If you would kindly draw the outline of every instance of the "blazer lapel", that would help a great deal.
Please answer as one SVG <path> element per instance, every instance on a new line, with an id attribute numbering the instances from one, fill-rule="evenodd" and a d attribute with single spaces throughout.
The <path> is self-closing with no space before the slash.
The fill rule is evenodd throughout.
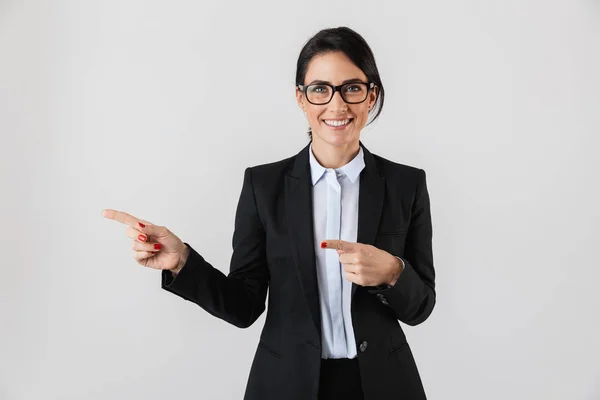
<path id="1" fill-rule="evenodd" d="M 291 241 L 297 273 L 317 331 L 321 332 L 321 320 L 316 268 L 312 198 L 312 186 L 309 159 L 310 143 L 296 155 L 292 170 L 287 173 L 285 180 L 285 195 L 286 213 L 289 225 Z M 360 175 L 358 222 L 357 242 L 367 244 L 374 244 L 382 211 L 385 183 L 384 178 L 379 175 L 373 156 L 360 141 L 364 153 L 365 167 Z M 352 296 L 356 292 L 357 285 L 352 283 Z"/>
<path id="2" fill-rule="evenodd" d="M 383 199 L 385 188 L 385 178 L 380 176 L 375 163 L 375 159 L 369 150 L 360 142 L 363 149 L 365 161 L 365 167 L 360 174 L 360 186 L 358 194 L 358 229 L 356 241 L 360 243 L 373 245 L 379 229 L 379 223 L 383 206 Z M 352 297 L 356 291 L 357 285 L 352 282 Z"/>

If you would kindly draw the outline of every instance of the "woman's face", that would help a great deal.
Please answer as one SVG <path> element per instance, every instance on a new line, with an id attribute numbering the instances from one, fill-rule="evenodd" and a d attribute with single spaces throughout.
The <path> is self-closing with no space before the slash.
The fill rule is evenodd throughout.
<path id="1" fill-rule="evenodd" d="M 358 104 L 347 104 L 342 98 L 339 91 L 336 91 L 330 102 L 324 105 L 315 105 L 308 102 L 303 93 L 296 86 L 296 96 L 298 104 L 306 113 L 307 118 L 312 130 L 313 142 L 322 141 L 334 146 L 347 145 L 357 145 L 360 137 L 360 133 L 368 119 L 368 112 L 373 106 L 377 98 L 378 89 L 375 85 L 374 90 L 368 92 L 366 100 Z M 347 80 L 357 79 L 363 82 L 367 82 L 367 76 L 342 52 L 337 51 L 315 56 L 309 63 L 303 84 L 307 86 L 317 80 L 321 83 L 329 83 L 335 86 L 343 84 Z M 327 122 L 331 120 L 345 120 L 350 119 L 350 123 L 342 128 L 328 126 Z"/>

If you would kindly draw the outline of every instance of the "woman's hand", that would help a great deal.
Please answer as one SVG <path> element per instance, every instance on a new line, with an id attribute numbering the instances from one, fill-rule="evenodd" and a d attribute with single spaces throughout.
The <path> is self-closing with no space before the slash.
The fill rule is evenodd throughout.
<path id="1" fill-rule="evenodd" d="M 154 225 L 147 221 L 136 218 L 127 213 L 110 209 L 104 209 L 102 215 L 106 218 L 118 221 L 126 225 L 127 228 L 125 232 L 128 237 L 133 239 L 132 247 L 134 251 L 133 256 L 138 263 L 143 266 L 161 270 L 169 270 L 176 274 L 184 265 L 189 253 L 189 248 L 174 234 L 165 227 Z"/>
<path id="2" fill-rule="evenodd" d="M 339 259 L 346 273 L 345 274 L 346 279 L 361 286 L 378 286 L 382 284 L 387 284 L 394 285 L 405 267 L 401 260 L 389 253 L 374 246 L 365 244 L 340 240 L 327 240 L 322 242 L 321 247 L 325 249 L 335 249 L 339 255 Z"/>

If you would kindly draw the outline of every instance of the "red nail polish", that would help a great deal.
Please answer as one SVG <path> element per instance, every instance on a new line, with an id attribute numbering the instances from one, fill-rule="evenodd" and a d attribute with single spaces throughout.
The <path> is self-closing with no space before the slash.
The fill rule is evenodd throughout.
<path id="1" fill-rule="evenodd" d="M 321 248 L 326 248 L 327 246 L 327 242 L 321 242 Z"/>
<path id="2" fill-rule="evenodd" d="M 138 221 L 138 223 L 141 228 L 145 228 L 145 225 Z"/>
<path id="3" fill-rule="evenodd" d="M 161 244 L 157 243 L 158 244 L 154 244 L 154 249 L 158 249 L 157 250 L 161 249 Z"/>
<path id="4" fill-rule="evenodd" d="M 138 240 L 143 241 L 147 240 L 146 239 L 145 235 L 141 234 L 138 236 Z"/>

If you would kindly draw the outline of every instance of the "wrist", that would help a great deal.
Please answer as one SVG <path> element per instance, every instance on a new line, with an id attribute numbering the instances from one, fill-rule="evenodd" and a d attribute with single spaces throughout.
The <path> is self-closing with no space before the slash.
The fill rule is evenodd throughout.
<path id="1" fill-rule="evenodd" d="M 176 268 L 170 271 L 174 274 L 178 274 L 185 264 L 189 255 L 189 247 L 186 245 L 184 245 L 184 249 L 180 255 L 179 262 Z"/>
<path id="2" fill-rule="evenodd" d="M 405 267 L 403 260 L 400 257 L 394 256 L 396 258 L 395 271 L 394 269 L 395 272 L 392 277 L 390 282 L 387 283 L 391 286 L 394 286 L 399 278 Z"/>

